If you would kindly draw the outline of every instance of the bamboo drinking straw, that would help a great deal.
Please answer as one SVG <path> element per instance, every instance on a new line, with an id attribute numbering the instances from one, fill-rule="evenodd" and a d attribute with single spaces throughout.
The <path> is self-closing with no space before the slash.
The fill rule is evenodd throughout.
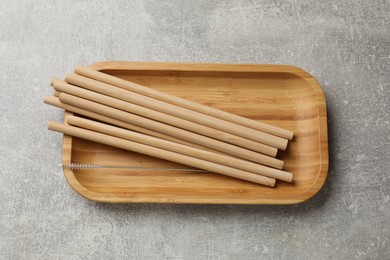
<path id="1" fill-rule="evenodd" d="M 50 83 L 50 85 L 54 87 L 55 83 L 59 81 L 63 81 L 62 80 L 56 77 L 52 78 L 52 79 Z M 59 92 L 55 90 L 54 92 L 54 96 L 57 97 L 59 96 Z"/>
<path id="2" fill-rule="evenodd" d="M 275 165 L 275 168 L 282 168 L 283 164 L 283 161 L 261 154 L 239 147 L 210 138 L 178 128 L 129 113 L 94 102 L 74 96 L 65 93 L 61 93 L 59 98 L 61 102 L 113 118 L 142 127 L 163 133 L 172 136 L 213 149 L 262 164 L 269 165 L 267 166 Z"/>
<path id="3" fill-rule="evenodd" d="M 141 127 L 131 124 L 109 117 L 96 113 L 80 108 L 67 104 L 61 102 L 58 98 L 50 96 L 46 96 L 44 99 L 44 103 L 63 109 L 67 111 L 71 112 L 97 120 L 120 127 L 148 135 L 159 138 L 178 143 L 186 145 L 195 147 L 201 149 L 209 149 L 193 143 L 192 143 L 164 134 L 154 131 Z"/>
<path id="4" fill-rule="evenodd" d="M 182 154 L 227 166 L 246 171 L 269 177 L 289 182 L 292 182 L 292 173 L 287 172 L 275 169 L 250 162 L 240 159 L 234 158 L 224 155 L 199 149 L 152 137 L 116 127 L 90 120 L 74 116 L 69 116 L 67 119 L 67 123 L 71 125 L 113 136 L 155 147 Z"/>
<path id="5" fill-rule="evenodd" d="M 276 148 L 259 143 L 215 129 L 188 121 L 183 119 L 174 117 L 166 114 L 143 107 L 94 92 L 62 82 L 56 82 L 54 88 L 59 91 L 80 97 L 105 105 L 145 117 L 171 125 L 193 132 L 236 145 L 259 152 L 260 153 L 268 155 L 272 155 L 276 152 Z"/>
<path id="6" fill-rule="evenodd" d="M 231 122 L 238 124 L 284 138 L 291 140 L 293 136 L 293 132 L 274 126 L 256 121 L 207 106 L 181 98 L 165 93 L 134 83 L 100 72 L 87 67 L 76 66 L 75 72 L 80 75 L 106 83 L 147 96 L 176 105 L 195 111 L 212 116 Z"/>
<path id="7" fill-rule="evenodd" d="M 193 147 L 204 150 L 210 151 L 221 154 L 237 157 L 235 152 L 233 152 L 229 155 L 229 153 L 223 153 L 223 152 L 193 143 L 177 138 L 161 133 L 154 131 L 141 127 L 113 118 L 109 117 L 90 111 L 74 106 L 68 104 L 62 103 L 57 97 L 49 96 L 44 97 L 44 103 L 77 114 L 84 116 L 106 123 L 116 126 L 148 135 L 166 140 L 185 145 Z M 257 154 L 252 152 L 248 150 L 243 150 L 242 154 L 245 154 L 245 152 L 248 152 L 246 159 L 249 160 L 253 157 L 256 158 L 251 161 L 257 161 Z M 274 168 L 282 169 L 283 165 L 283 161 L 280 160 L 278 163 L 275 163 L 276 167 Z M 231 148 L 234 149 L 233 145 Z"/>
<path id="8" fill-rule="evenodd" d="M 63 81 L 59 78 L 55 77 L 53 77 L 50 83 L 50 85 L 54 87 L 55 83 L 59 81 Z"/>
<path id="9" fill-rule="evenodd" d="M 124 139 L 79 128 L 65 125 L 53 122 L 49 122 L 48 126 L 49 130 L 60 132 L 64 134 L 100 143 L 151 156 L 179 163 L 201 169 L 244 180 L 272 187 L 275 185 L 275 179 L 244 171 L 230 167 L 199 159 L 192 157 L 169 151 L 131 141 L 125 140 Z"/>
<path id="10" fill-rule="evenodd" d="M 191 110 L 142 95 L 107 84 L 75 74 L 68 74 L 65 80 L 69 83 L 112 97 L 119 99 L 144 107 L 148 108 L 173 116 L 216 129 L 267 145 L 283 150 L 285 150 L 288 142 L 288 140 L 240 125 L 228 121 L 213 117 Z"/>

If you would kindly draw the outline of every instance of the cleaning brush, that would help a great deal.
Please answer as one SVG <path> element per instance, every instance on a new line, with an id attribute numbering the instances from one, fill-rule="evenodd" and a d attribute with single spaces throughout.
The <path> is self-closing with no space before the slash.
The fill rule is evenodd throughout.
<path id="1" fill-rule="evenodd" d="M 77 163 L 72 163 L 68 164 L 60 164 L 59 166 L 65 169 L 79 170 L 98 169 L 121 169 L 132 170 L 153 171 L 177 171 L 196 172 L 208 172 L 206 171 L 201 169 L 191 168 L 182 168 L 164 167 L 142 166 L 133 166 L 111 165 L 89 164 Z"/>

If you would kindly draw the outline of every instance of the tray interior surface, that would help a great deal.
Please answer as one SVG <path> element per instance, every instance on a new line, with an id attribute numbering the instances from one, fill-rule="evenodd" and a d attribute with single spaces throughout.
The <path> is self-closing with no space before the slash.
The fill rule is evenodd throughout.
<path id="1" fill-rule="evenodd" d="M 293 73 L 284 71 L 278 72 L 240 72 L 194 71 L 107 69 L 103 72 L 137 83 L 197 102 L 246 117 L 293 130 L 295 134 L 286 151 L 279 151 L 277 157 L 285 161 L 284 170 L 294 173 L 293 183 L 278 181 L 274 189 L 208 172 L 152 171 L 117 169 L 80 170 L 65 170 L 68 181 L 80 194 L 97 201 L 118 202 L 202 203 L 234 203 L 285 204 L 301 202 L 309 198 L 319 190 L 325 180 L 324 167 L 327 167 L 327 162 L 323 157 L 327 156 L 327 145 L 321 137 L 321 109 L 325 109 L 323 97 L 319 97 L 318 93 L 306 79 Z M 178 164 L 76 138 L 64 137 L 69 149 L 64 149 L 64 159 L 75 163 L 172 168 L 191 168 Z"/>

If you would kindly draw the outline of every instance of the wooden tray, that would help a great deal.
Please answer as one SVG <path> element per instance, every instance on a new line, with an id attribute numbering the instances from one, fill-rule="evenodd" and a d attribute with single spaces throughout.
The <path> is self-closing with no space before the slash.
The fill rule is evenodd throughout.
<path id="1" fill-rule="evenodd" d="M 320 190 L 326 180 L 328 169 L 328 146 L 326 116 L 326 106 L 324 94 L 320 86 L 314 78 L 306 72 L 293 66 L 281 65 L 240 65 L 218 64 L 164 63 L 110 62 L 102 62 L 91 65 L 92 68 L 147 86 L 249 118 L 262 121 L 295 131 L 294 140 L 290 142 L 287 152 L 279 152 L 277 157 L 285 161 L 285 170 L 294 173 L 293 183 L 278 181 L 274 189 L 212 173 L 169 171 L 131 171 L 122 169 L 76 170 L 63 169 L 66 178 L 75 191 L 89 199 L 101 202 L 120 202 L 234 204 L 292 204 L 302 202 L 310 198 Z M 65 135 L 63 146 L 63 164 L 78 163 L 164 167 L 187 167 L 178 164 L 71 137 Z"/>

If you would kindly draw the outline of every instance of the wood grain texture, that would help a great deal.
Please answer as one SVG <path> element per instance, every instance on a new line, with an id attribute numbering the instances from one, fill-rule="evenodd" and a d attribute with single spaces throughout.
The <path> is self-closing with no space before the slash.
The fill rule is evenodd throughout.
<path id="1" fill-rule="evenodd" d="M 285 152 L 280 152 L 278 158 L 285 161 L 284 170 L 294 173 L 293 183 L 277 182 L 275 188 L 265 187 L 212 173 L 194 173 L 174 171 L 160 172 L 114 170 L 110 169 L 94 170 L 76 170 L 64 169 L 64 173 L 71 186 L 81 195 L 92 200 L 104 202 L 127 202 L 245 204 L 291 204 L 303 202 L 317 193 L 324 184 L 328 171 L 328 146 L 326 116 L 326 106 L 324 94 L 320 86 L 314 78 L 306 72 L 293 66 L 281 65 L 241 65 L 219 64 L 165 63 L 104 62 L 91 65 L 91 67 L 109 74 L 197 102 L 256 120 L 271 124 L 294 131 L 295 135 Z M 182 165 L 67 136 L 64 136 L 63 151 L 63 164 L 73 163 L 85 163 L 167 167 L 183 167 Z M 72 113 L 66 112 L 65 118 Z"/>

